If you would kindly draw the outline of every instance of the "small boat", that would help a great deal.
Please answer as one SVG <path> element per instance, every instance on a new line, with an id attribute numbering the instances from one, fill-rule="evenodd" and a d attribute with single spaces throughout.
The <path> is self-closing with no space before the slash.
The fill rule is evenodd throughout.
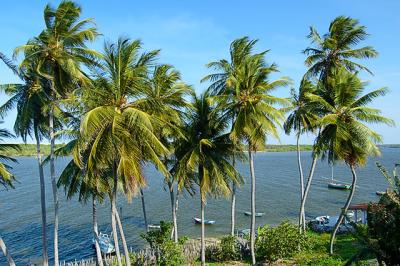
<path id="1" fill-rule="evenodd" d="M 215 224 L 215 221 L 213 220 L 206 220 L 205 218 L 204 223 L 206 225 L 211 225 Z M 199 218 L 193 218 L 196 224 L 201 224 L 202 220 Z"/>
<path id="2" fill-rule="evenodd" d="M 159 225 L 153 224 L 149 224 L 148 227 L 149 231 L 151 229 L 156 230 L 160 230 L 161 228 L 161 226 Z"/>
<path id="3" fill-rule="evenodd" d="M 111 242 L 110 238 L 107 234 L 103 233 L 100 232 L 98 238 L 100 249 L 103 254 L 111 254 L 115 252 L 114 244 Z M 93 247 L 95 244 L 95 238 L 93 238 L 92 241 Z"/>
<path id="4" fill-rule="evenodd" d="M 386 192 L 384 191 L 376 191 L 376 195 L 381 196 L 386 194 Z"/>
<path id="5" fill-rule="evenodd" d="M 328 183 L 328 188 L 334 189 L 345 190 L 349 190 L 351 189 L 351 185 L 343 184 L 341 183 L 332 182 Z"/>
<path id="6" fill-rule="evenodd" d="M 256 212 L 255 215 L 255 217 L 262 217 L 265 213 L 260 212 Z M 251 216 L 251 212 L 247 211 L 243 213 L 245 214 L 243 215 L 250 216 Z"/>

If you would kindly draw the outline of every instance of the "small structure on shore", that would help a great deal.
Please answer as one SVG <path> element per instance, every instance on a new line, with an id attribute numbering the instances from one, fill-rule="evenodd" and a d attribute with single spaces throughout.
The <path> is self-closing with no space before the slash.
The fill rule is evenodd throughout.
<path id="1" fill-rule="evenodd" d="M 367 217 L 368 203 L 360 203 L 358 204 L 354 204 L 349 206 L 348 210 L 350 210 L 354 212 L 354 220 L 356 223 L 360 222 L 363 224 L 367 224 Z"/>

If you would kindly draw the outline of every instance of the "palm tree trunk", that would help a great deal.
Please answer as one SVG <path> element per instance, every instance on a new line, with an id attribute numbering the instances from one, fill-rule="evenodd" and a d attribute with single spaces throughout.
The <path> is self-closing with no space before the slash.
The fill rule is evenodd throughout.
<path id="1" fill-rule="evenodd" d="M 122 266 L 121 256 L 120 253 L 118 239 L 118 235 L 116 225 L 116 214 L 117 210 L 116 207 L 117 189 L 118 179 L 116 166 L 114 161 L 113 169 L 114 181 L 113 193 L 111 199 L 111 220 L 113 235 L 114 244 L 115 248 L 115 251 L 118 263 L 118 266 Z"/>
<path id="2" fill-rule="evenodd" d="M 352 174 L 352 183 L 351 190 L 348 197 L 343 209 L 342 210 L 338 220 L 332 233 L 330 241 L 330 254 L 333 255 L 333 246 L 336 235 L 341 224 L 346 214 L 353 197 L 355 192 L 357 179 L 357 175 L 356 174 L 354 165 L 350 165 L 350 167 Z"/>
<path id="3" fill-rule="evenodd" d="M 234 180 L 232 183 L 231 201 L 231 235 L 234 236 L 235 232 L 235 214 L 236 196 L 236 185 Z M 235 167 L 235 159 L 233 156 L 232 165 L 234 169 Z"/>
<path id="4" fill-rule="evenodd" d="M 205 220 L 204 213 L 204 207 L 205 209 L 204 202 L 202 197 L 202 193 L 200 191 L 201 207 L 201 265 L 204 266 L 205 266 L 205 229 L 204 218 Z"/>
<path id="5" fill-rule="evenodd" d="M 149 231 L 147 217 L 146 209 L 145 204 L 144 194 L 142 188 L 140 188 L 140 192 L 142 205 L 143 215 L 146 229 L 147 233 Z"/>
<path id="6" fill-rule="evenodd" d="M 174 240 L 177 244 L 178 242 L 178 231 L 177 216 L 179 204 L 179 196 L 180 194 L 179 189 L 177 184 L 177 191 L 175 196 L 175 200 L 174 217 L 174 225 L 175 229 L 174 234 Z"/>
<path id="7" fill-rule="evenodd" d="M 302 225 L 303 229 L 302 229 L 304 233 L 306 231 L 305 214 L 305 205 L 306 201 L 311 185 L 314 174 L 315 168 L 318 158 L 315 156 L 313 159 L 310 170 L 308 178 L 306 185 L 301 203 L 300 210 L 300 215 L 303 215 L 304 219 L 304 221 Z"/>
<path id="8" fill-rule="evenodd" d="M 50 171 L 52 186 L 54 206 L 54 265 L 57 266 L 59 265 L 58 242 L 58 216 L 59 204 L 58 200 L 56 179 L 55 172 L 55 153 L 54 155 L 55 147 L 55 143 L 54 120 L 54 106 L 50 106 L 49 119 L 49 124 L 50 146 Z"/>
<path id="9" fill-rule="evenodd" d="M 253 153 L 252 153 L 250 145 L 249 144 L 249 148 L 248 152 L 249 156 L 249 161 L 251 180 L 251 211 L 250 240 L 250 248 L 252 260 L 252 265 L 256 265 L 255 248 L 255 213 L 256 209 L 255 198 L 256 182 L 254 170 L 254 164 Z"/>
<path id="10" fill-rule="evenodd" d="M 45 189 L 44 172 L 43 170 L 42 159 L 40 143 L 40 139 L 36 128 L 34 131 L 36 141 L 37 151 L 37 156 L 39 173 L 40 189 L 41 202 L 42 234 L 42 262 L 44 266 L 48 266 L 47 241 L 47 226 L 46 215 L 47 217 L 46 210 Z"/>
<path id="11" fill-rule="evenodd" d="M 95 242 L 96 257 L 97 261 L 97 266 L 103 266 L 103 262 L 100 248 L 99 243 L 98 234 L 99 236 L 98 228 L 96 211 L 96 199 L 95 195 L 93 195 L 92 200 L 92 206 L 93 224 L 93 231 Z"/>
<path id="12" fill-rule="evenodd" d="M 300 205 L 304 195 L 304 178 L 302 166 L 301 161 L 301 154 L 299 141 L 300 137 L 300 132 L 298 132 L 297 137 L 297 155 L 299 172 L 300 180 L 300 190 L 301 188 L 300 196 L 301 194 L 300 201 Z M 299 215 L 299 228 L 300 234 L 302 231 L 302 226 L 304 222 L 305 224 L 305 217 L 304 212 L 300 212 Z"/>
<path id="13" fill-rule="evenodd" d="M 9 252 L 1 236 L 0 237 L 0 248 L 5 256 L 7 260 L 9 266 L 14 266 L 16 265 Z"/>
<path id="14" fill-rule="evenodd" d="M 119 229 L 119 230 L 121 237 L 124 250 L 125 259 L 126 263 L 125 265 L 131 265 L 130 261 L 129 252 L 126 241 L 124 233 L 122 224 L 117 210 L 115 213 L 116 214 L 116 218 Z"/>
<path id="15" fill-rule="evenodd" d="M 175 196 L 173 187 L 173 183 L 170 181 L 168 181 L 168 184 L 170 196 L 171 206 L 171 210 L 173 225 L 173 229 L 172 233 L 171 238 L 173 238 L 175 243 L 179 242 L 178 241 L 177 226 L 176 208 L 175 205 L 176 201 L 175 200 Z"/>

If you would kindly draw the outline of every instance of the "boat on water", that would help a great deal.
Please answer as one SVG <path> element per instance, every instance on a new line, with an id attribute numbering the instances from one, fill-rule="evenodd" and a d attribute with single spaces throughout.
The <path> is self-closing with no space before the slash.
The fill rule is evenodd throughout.
<path id="1" fill-rule="evenodd" d="M 334 181 L 334 173 L 333 166 L 331 166 L 331 180 L 328 184 L 328 188 L 342 190 L 350 190 L 352 186 L 351 185 L 339 182 L 338 183 L 335 179 Z"/>
<path id="2" fill-rule="evenodd" d="M 255 217 L 262 217 L 265 213 L 260 212 L 256 212 L 255 215 Z M 251 212 L 247 211 L 243 213 L 245 214 L 243 215 L 250 216 L 251 216 Z"/>
<path id="3" fill-rule="evenodd" d="M 345 190 L 349 190 L 351 189 L 351 185 L 345 184 L 334 182 L 329 182 L 328 184 L 328 188 L 334 189 Z"/>
<path id="4" fill-rule="evenodd" d="M 386 194 L 386 192 L 384 191 L 376 191 L 376 195 L 381 196 Z"/>
<path id="5" fill-rule="evenodd" d="M 161 226 L 156 224 L 149 224 L 148 227 L 149 230 L 160 230 L 161 228 Z"/>
<path id="6" fill-rule="evenodd" d="M 115 248 L 114 245 L 107 234 L 100 232 L 98 238 L 100 249 L 103 254 L 111 254 L 115 252 Z M 93 248 L 95 245 L 95 237 L 94 239 L 93 237 L 92 242 Z"/>
<path id="7" fill-rule="evenodd" d="M 205 218 L 204 223 L 206 225 L 211 225 L 215 224 L 215 221 L 213 220 L 206 220 Z M 202 219 L 196 217 L 194 218 L 193 218 L 196 224 L 201 224 L 202 220 Z"/>

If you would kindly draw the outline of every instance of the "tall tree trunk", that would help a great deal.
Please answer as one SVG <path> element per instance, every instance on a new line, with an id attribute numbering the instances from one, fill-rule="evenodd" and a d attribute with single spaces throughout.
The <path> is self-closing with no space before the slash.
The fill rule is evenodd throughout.
<path id="1" fill-rule="evenodd" d="M 118 237 L 116 221 L 116 214 L 117 210 L 116 206 L 117 192 L 118 179 L 117 172 L 116 163 L 114 162 L 113 166 L 114 184 L 113 189 L 113 193 L 111 199 L 111 220 L 113 235 L 116 256 L 117 258 L 118 266 L 122 266 L 122 264 L 120 252 L 119 248 Z"/>
<path id="2" fill-rule="evenodd" d="M 234 236 L 235 232 L 235 214 L 236 196 L 236 186 L 235 181 L 236 183 L 235 179 L 232 183 L 231 201 L 231 235 Z M 232 165 L 234 169 L 235 167 L 235 157 L 233 155 Z"/>
<path id="3" fill-rule="evenodd" d="M 116 218 L 119 229 L 120 235 L 121 237 L 124 250 L 125 259 L 126 263 L 125 265 L 131 265 L 130 261 L 129 252 L 125 237 L 121 220 L 119 216 L 118 211 L 116 211 L 115 214 L 116 214 Z"/>
<path id="4" fill-rule="evenodd" d="M 202 193 L 200 191 L 201 207 L 201 265 L 204 266 L 205 266 L 205 229 L 204 218 L 205 220 L 204 213 L 204 207 L 205 209 L 204 202 L 202 197 Z"/>
<path id="5" fill-rule="evenodd" d="M 232 183 L 231 201 L 231 235 L 234 236 L 235 234 L 235 214 L 236 196 L 236 185 L 234 180 Z"/>
<path id="6" fill-rule="evenodd" d="M 49 124 L 50 146 L 50 171 L 52 187 L 53 194 L 54 208 L 54 265 L 57 266 L 59 265 L 58 242 L 58 215 L 59 205 L 57 191 L 57 185 L 55 173 L 55 142 L 54 119 L 54 107 L 53 104 L 50 108 L 49 117 Z"/>
<path id="7" fill-rule="evenodd" d="M 98 228 L 96 210 L 97 212 L 96 205 L 96 197 L 97 196 L 93 195 L 92 200 L 92 206 L 93 224 L 93 233 L 95 241 L 95 248 L 96 252 L 97 266 L 103 266 L 103 263 L 102 256 L 99 244 L 99 240 L 98 236 L 99 236 Z"/>
<path id="8" fill-rule="evenodd" d="M 169 193 L 170 193 L 171 209 L 172 218 L 173 224 L 173 228 L 171 238 L 175 240 L 174 241 L 176 244 L 178 241 L 177 224 L 176 209 L 175 205 L 176 201 L 175 200 L 175 196 L 174 192 L 173 183 L 170 181 L 168 181 Z"/>
<path id="9" fill-rule="evenodd" d="M 303 215 L 304 219 L 304 221 L 302 225 L 303 229 L 302 229 L 304 233 L 306 231 L 305 214 L 305 205 L 307 198 L 312 182 L 314 174 L 315 168 L 318 158 L 315 156 L 313 159 L 310 170 L 308 178 L 306 185 L 301 203 L 300 210 L 300 214 Z"/>
<path id="10" fill-rule="evenodd" d="M 348 197 L 343 209 L 342 210 L 340 214 L 339 218 L 335 225 L 335 227 L 331 235 L 330 244 L 330 254 L 333 255 L 333 247 L 335 238 L 339 228 L 346 214 L 353 197 L 355 192 L 357 179 L 357 175 L 356 174 L 354 165 L 350 165 L 350 167 L 352 175 L 352 183 L 351 190 Z"/>
<path id="11" fill-rule="evenodd" d="M 1 236 L 0 237 L 0 248 L 2 251 L 7 260 L 9 266 L 14 266 L 16 265 L 9 252 Z"/>
<path id="12" fill-rule="evenodd" d="M 250 248 L 252 260 L 252 265 L 256 265 L 255 248 L 255 222 L 256 202 L 256 180 L 254 170 L 254 160 L 250 145 L 249 146 L 248 152 L 249 158 L 249 163 L 251 179 L 251 215 L 250 236 Z"/>
<path id="13" fill-rule="evenodd" d="M 144 220 L 147 233 L 149 231 L 147 217 L 146 209 L 145 204 L 144 193 L 142 189 L 143 188 L 140 188 L 140 192 L 142 205 L 143 215 Z"/>
<path id="14" fill-rule="evenodd" d="M 36 143 L 37 151 L 37 155 L 39 174 L 40 187 L 41 207 L 42 229 L 42 262 L 44 266 L 48 266 L 47 240 L 47 226 L 46 215 L 47 217 L 46 208 L 45 191 L 44 170 L 43 172 L 42 157 L 40 144 L 40 140 L 37 129 L 34 130 L 35 134 Z"/>
<path id="15" fill-rule="evenodd" d="M 174 234 L 174 240 L 177 244 L 178 242 L 178 229 L 177 216 L 179 204 L 179 198 L 180 192 L 177 184 L 177 189 L 175 197 L 175 201 L 174 218 L 174 225 L 175 229 Z"/>
<path id="16" fill-rule="evenodd" d="M 304 178 L 301 160 L 301 154 L 299 141 L 300 137 L 300 132 L 298 132 L 297 135 L 297 157 L 299 173 L 300 181 L 300 204 L 301 206 L 301 202 L 304 196 Z M 303 228 L 302 224 L 306 222 L 305 221 L 305 216 L 304 212 L 299 211 L 299 230 L 301 234 Z"/>

